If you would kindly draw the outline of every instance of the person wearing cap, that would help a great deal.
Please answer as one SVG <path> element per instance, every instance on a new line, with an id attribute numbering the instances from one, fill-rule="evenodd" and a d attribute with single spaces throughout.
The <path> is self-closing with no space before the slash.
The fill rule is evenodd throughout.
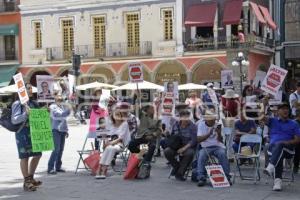
<path id="1" fill-rule="evenodd" d="M 269 128 L 270 141 L 270 145 L 268 151 L 269 156 L 270 154 L 269 162 L 268 166 L 265 168 L 264 173 L 270 176 L 275 176 L 273 190 L 276 191 L 282 191 L 282 184 L 283 162 L 284 158 L 291 158 L 293 155 L 295 150 L 295 146 L 299 144 L 300 140 L 300 126 L 294 121 L 289 118 L 289 103 L 283 103 L 278 106 L 278 117 L 272 118 L 264 117 L 263 121 Z"/>
<path id="2" fill-rule="evenodd" d="M 48 174 L 52 175 L 57 173 L 58 172 L 65 172 L 65 171 L 62 167 L 62 157 L 64 149 L 65 144 L 65 140 L 68 136 L 68 131 L 67 118 L 70 114 L 71 112 L 70 108 L 66 105 L 63 105 L 63 97 L 60 95 L 56 95 L 55 98 L 55 103 L 54 103 L 50 105 L 51 121 L 52 129 L 54 144 L 54 149 L 52 152 L 48 162 L 48 171 L 47 169 Z"/>
<path id="3" fill-rule="evenodd" d="M 240 105 L 239 100 L 239 95 L 237 94 L 235 94 L 234 90 L 230 89 L 227 89 L 224 95 L 223 94 L 221 99 L 222 105 L 222 107 L 223 113 L 225 117 L 236 117 L 238 115 L 239 105 Z"/>
<path id="4" fill-rule="evenodd" d="M 195 148 L 197 144 L 197 127 L 190 119 L 190 112 L 187 110 L 179 112 L 180 117 L 179 121 L 175 122 L 175 124 L 173 125 L 170 137 L 179 137 L 181 142 L 180 146 L 176 147 L 171 146 L 167 147 L 164 151 L 164 154 L 166 158 L 169 162 L 173 168 L 172 175 L 175 175 L 176 180 L 185 181 L 184 175 L 186 171 L 188 166 L 189 166 L 193 159 L 195 151 Z M 179 161 L 175 158 L 178 154 L 180 156 L 180 160 Z"/>
<path id="5" fill-rule="evenodd" d="M 208 109 L 203 117 L 205 119 L 198 124 L 197 139 L 201 146 L 202 147 L 199 152 L 198 157 L 197 165 L 198 181 L 198 186 L 201 187 L 206 184 L 206 171 L 205 167 L 210 156 L 215 156 L 220 164 L 223 168 L 224 172 L 227 177 L 228 181 L 230 181 L 230 168 L 228 158 L 227 158 L 225 145 L 222 142 L 221 125 L 216 122 L 217 118 L 217 114 L 209 110 Z"/>
<path id="6" fill-rule="evenodd" d="M 107 118 L 106 129 L 109 130 L 109 134 L 111 137 L 111 141 L 105 142 L 104 146 L 104 150 L 100 157 L 100 163 L 98 171 L 96 176 L 94 177 L 97 179 L 104 179 L 107 177 L 107 173 L 109 165 L 111 164 L 113 160 L 115 155 L 123 150 L 129 143 L 131 139 L 129 128 L 127 121 L 127 116 L 121 111 L 121 107 L 116 107 L 112 114 L 110 116 L 108 120 Z"/>
<path id="7" fill-rule="evenodd" d="M 141 144 L 147 144 L 148 146 L 148 150 L 146 154 L 145 153 L 144 161 L 148 163 L 152 161 L 153 156 L 156 149 L 156 141 L 158 136 L 160 136 L 162 131 L 161 126 L 161 121 L 159 120 L 154 119 L 154 109 L 152 105 L 148 105 L 144 107 L 143 106 L 143 110 L 140 115 L 140 124 L 138 128 L 137 134 L 134 137 L 130 142 L 128 146 L 128 150 L 129 149 L 131 153 L 140 153 L 140 148 L 139 148 Z"/>
<path id="8" fill-rule="evenodd" d="M 299 109 L 300 109 L 300 82 L 297 83 L 297 88 L 295 92 L 291 93 L 289 97 L 290 108 L 292 109 L 292 113 L 291 113 L 294 119 L 296 116 L 296 110 Z"/>

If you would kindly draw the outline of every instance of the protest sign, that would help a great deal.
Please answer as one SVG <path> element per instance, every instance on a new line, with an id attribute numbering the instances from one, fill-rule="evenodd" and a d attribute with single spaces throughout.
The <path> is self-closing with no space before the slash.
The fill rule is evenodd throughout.
<path id="1" fill-rule="evenodd" d="M 128 67 L 130 82 L 138 83 L 139 82 L 143 82 L 143 72 L 142 68 L 143 69 L 141 64 L 139 63 L 130 63 Z"/>
<path id="2" fill-rule="evenodd" d="M 31 109 L 30 111 L 29 118 L 30 130 L 32 146 L 32 151 L 35 152 L 50 151 L 54 149 L 54 145 L 51 127 L 50 120 L 50 116 L 47 110 L 48 109 Z"/>
<path id="3" fill-rule="evenodd" d="M 54 99 L 53 91 L 54 93 L 54 80 L 52 76 L 44 75 L 37 75 L 36 77 L 37 83 L 37 87 L 38 93 L 37 98 L 38 96 L 38 102 L 45 102 L 47 103 L 56 101 Z"/>
<path id="4" fill-rule="evenodd" d="M 233 88 L 233 70 L 222 70 L 221 73 L 221 80 L 222 88 L 226 88 L 225 89 L 229 88 Z"/>
<path id="5" fill-rule="evenodd" d="M 23 78 L 21 73 L 19 73 L 13 76 L 15 84 L 18 90 L 18 93 L 19 99 L 22 105 L 23 104 L 24 104 L 28 102 L 29 100 L 29 96 L 28 96 L 26 88 L 24 83 Z"/>
<path id="6" fill-rule="evenodd" d="M 230 187 L 230 185 L 225 174 L 223 169 L 221 165 L 207 165 L 209 166 L 205 166 L 207 173 L 209 177 L 211 183 L 214 188 L 217 188 Z"/>
<path id="7" fill-rule="evenodd" d="M 268 73 L 258 70 L 256 73 L 256 74 L 255 78 L 253 82 L 253 86 L 256 88 L 260 88 L 263 81 L 267 74 Z"/>
<path id="8" fill-rule="evenodd" d="M 286 75 L 287 75 L 287 70 L 286 70 L 275 65 L 271 65 L 265 78 L 262 83 L 261 89 L 268 93 L 273 95 L 276 96 L 284 80 Z"/>
<path id="9" fill-rule="evenodd" d="M 218 105 L 219 104 L 217 96 L 215 92 L 212 88 L 207 88 L 208 93 L 211 99 L 213 104 Z"/>

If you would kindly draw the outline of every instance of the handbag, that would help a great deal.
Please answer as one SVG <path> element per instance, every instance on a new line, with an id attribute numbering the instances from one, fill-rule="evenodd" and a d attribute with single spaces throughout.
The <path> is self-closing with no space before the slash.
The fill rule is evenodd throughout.
<path id="1" fill-rule="evenodd" d="M 93 175 L 96 175 L 98 171 L 100 166 L 99 161 L 100 163 L 100 152 L 98 150 L 94 150 L 93 144 L 92 147 L 93 150 L 88 157 L 83 160 L 85 161 L 83 161 L 86 166 L 90 169 L 91 169 Z"/>
<path id="2" fill-rule="evenodd" d="M 140 161 L 139 156 L 138 158 L 137 154 L 131 154 L 131 156 L 130 156 L 128 161 L 126 170 L 123 177 L 125 180 L 134 179 L 136 178 L 139 171 L 138 166 L 139 168 Z"/>

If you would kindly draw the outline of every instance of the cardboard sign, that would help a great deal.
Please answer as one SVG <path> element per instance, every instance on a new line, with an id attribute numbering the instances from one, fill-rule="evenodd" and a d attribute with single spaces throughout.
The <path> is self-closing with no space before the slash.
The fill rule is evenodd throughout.
<path id="1" fill-rule="evenodd" d="M 31 109 L 30 111 L 29 118 L 30 130 L 32 146 L 32 150 L 33 152 L 37 152 L 50 151 L 54 149 L 54 145 L 52 131 L 50 121 L 50 117 L 49 112 L 45 109 Z"/>
<path id="2" fill-rule="evenodd" d="M 218 105 L 219 103 L 217 96 L 214 90 L 210 88 L 207 88 L 208 93 L 211 99 L 213 104 Z"/>
<path id="3" fill-rule="evenodd" d="M 233 70 L 222 70 L 221 73 L 221 80 L 222 88 L 226 88 L 225 89 L 229 88 L 233 88 Z"/>
<path id="4" fill-rule="evenodd" d="M 132 63 L 130 64 L 129 65 L 129 74 L 130 82 L 134 82 L 135 83 L 139 82 L 143 82 L 143 74 L 142 65 L 139 63 Z"/>
<path id="5" fill-rule="evenodd" d="M 268 93 L 269 93 L 275 96 L 278 92 L 286 76 L 288 71 L 275 65 L 271 65 L 268 71 L 267 75 L 264 80 L 262 84 L 261 89 Z"/>
<path id="6" fill-rule="evenodd" d="M 37 86 L 38 93 L 37 96 L 38 102 L 48 102 L 48 103 L 56 101 L 54 99 L 53 91 L 54 93 L 54 80 L 52 76 L 46 75 L 38 75 L 36 76 Z"/>
<path id="7" fill-rule="evenodd" d="M 174 94 L 172 92 L 169 92 L 165 93 L 162 103 L 162 115 L 165 115 L 170 116 L 174 114 L 174 107 L 175 109 L 174 104 L 175 106 L 174 99 Z"/>
<path id="8" fill-rule="evenodd" d="M 221 165 L 207 165 L 209 166 L 205 166 L 206 170 L 213 187 L 216 188 L 230 187 L 230 185 L 225 174 L 223 169 Z"/>
<path id="9" fill-rule="evenodd" d="M 18 90 L 18 93 L 19 99 L 22 105 L 23 104 L 24 104 L 28 102 L 29 100 L 29 96 L 28 96 L 26 88 L 24 83 L 23 78 L 21 73 L 19 73 L 13 76 L 15 84 Z"/>

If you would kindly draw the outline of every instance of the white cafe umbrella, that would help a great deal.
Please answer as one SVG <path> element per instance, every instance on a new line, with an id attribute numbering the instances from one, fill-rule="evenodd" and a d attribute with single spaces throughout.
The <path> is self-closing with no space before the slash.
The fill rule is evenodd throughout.
<path id="1" fill-rule="evenodd" d="M 207 86 L 203 85 L 196 84 L 192 83 L 186 83 L 188 84 L 183 84 L 178 86 L 178 90 L 203 90 L 207 89 Z"/>
<path id="2" fill-rule="evenodd" d="M 144 82 L 132 83 L 128 83 L 119 87 L 118 87 L 112 90 L 137 90 L 137 83 L 138 85 L 138 89 L 140 90 L 147 89 L 158 90 L 163 91 L 164 89 L 164 87 L 163 86 L 152 83 L 151 82 L 143 81 Z"/>
<path id="3" fill-rule="evenodd" d="M 112 85 L 104 83 L 102 83 L 95 81 L 97 82 L 87 83 L 89 84 L 80 85 L 75 88 L 78 90 L 83 90 L 97 88 L 103 88 L 110 89 L 117 88 L 117 86 Z"/>
<path id="4" fill-rule="evenodd" d="M 16 93 L 18 91 L 16 85 L 11 85 L 4 87 L 0 88 L 0 94 L 7 94 Z M 32 87 L 32 91 L 33 93 L 37 93 L 37 88 L 33 86 Z"/>

